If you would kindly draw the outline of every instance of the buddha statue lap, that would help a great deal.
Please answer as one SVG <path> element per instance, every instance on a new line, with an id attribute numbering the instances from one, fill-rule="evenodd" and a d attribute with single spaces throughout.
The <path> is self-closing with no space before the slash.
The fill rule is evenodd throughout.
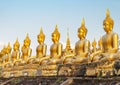
<path id="1" fill-rule="evenodd" d="M 22 47 L 22 56 L 21 56 L 23 63 L 22 61 L 23 64 L 28 63 L 31 56 L 32 50 L 30 47 L 31 41 L 27 33 L 25 40 L 24 39 L 24 43 Z"/>
<path id="2" fill-rule="evenodd" d="M 75 47 L 75 56 L 71 59 L 72 63 L 77 64 L 83 63 L 87 63 L 89 58 L 88 59 L 88 55 L 90 50 L 90 42 L 86 39 L 85 39 L 87 32 L 87 30 L 85 26 L 85 22 L 83 18 L 81 26 L 78 30 L 78 36 L 80 40 L 76 42 Z"/>

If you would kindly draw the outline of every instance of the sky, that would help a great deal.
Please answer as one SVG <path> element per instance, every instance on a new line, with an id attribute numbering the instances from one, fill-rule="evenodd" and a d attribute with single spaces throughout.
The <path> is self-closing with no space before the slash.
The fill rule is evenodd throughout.
<path id="1" fill-rule="evenodd" d="M 79 39 L 77 36 L 77 31 L 78 29 L 81 25 L 82 18 L 86 19 L 85 20 L 85 24 L 88 30 L 88 32 L 86 38 L 92 42 L 95 38 L 97 42 L 101 36 L 105 34 L 104 30 L 103 29 L 103 20 L 105 19 L 106 15 L 106 9 L 109 9 L 110 11 L 111 18 L 113 19 L 115 24 L 114 25 L 113 31 L 119 34 L 119 38 L 120 36 L 120 0 L 0 0 L 0 50 L 2 49 L 4 45 L 7 45 L 9 41 L 11 45 L 12 48 L 17 36 L 22 48 L 23 41 L 25 38 L 27 33 L 28 33 L 31 40 L 31 47 L 33 51 L 31 55 L 35 55 L 37 53 L 35 51 L 38 44 L 37 39 L 37 35 L 39 34 L 41 26 L 43 29 L 44 34 L 45 32 L 46 37 L 45 42 L 47 45 L 47 54 L 49 54 L 49 50 L 51 43 L 52 45 L 51 35 L 55 28 L 56 24 L 58 25 L 59 31 L 61 35 L 60 41 L 63 45 L 65 47 L 67 35 L 67 29 L 69 29 L 69 35 L 71 43 L 72 48 L 74 48 L 75 44 Z"/>

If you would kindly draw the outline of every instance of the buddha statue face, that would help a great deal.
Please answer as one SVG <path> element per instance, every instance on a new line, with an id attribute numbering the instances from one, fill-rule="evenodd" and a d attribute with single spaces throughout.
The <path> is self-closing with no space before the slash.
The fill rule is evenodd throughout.
<path id="1" fill-rule="evenodd" d="M 114 23 L 110 16 L 109 10 L 107 10 L 106 15 L 106 17 L 104 21 L 103 22 L 103 27 L 106 33 L 108 33 L 112 31 L 114 24 Z"/>
<path id="2" fill-rule="evenodd" d="M 10 42 L 9 44 L 8 42 L 8 45 L 6 49 L 6 52 L 7 54 L 11 52 Z"/>
<path id="3" fill-rule="evenodd" d="M 2 56 L 3 55 L 6 54 L 6 47 L 5 45 L 1 51 Z"/>
<path id="4" fill-rule="evenodd" d="M 13 46 L 14 51 L 19 50 L 20 45 L 18 41 L 18 39 L 17 39 Z"/>
<path id="5" fill-rule="evenodd" d="M 15 52 L 17 49 L 18 51 L 18 46 L 16 45 L 15 44 L 13 48 Z"/>
<path id="6" fill-rule="evenodd" d="M 40 33 L 37 37 L 38 41 L 38 43 L 42 44 L 44 42 L 45 38 L 45 36 L 42 30 L 42 29 L 41 27 Z"/>
<path id="7" fill-rule="evenodd" d="M 55 43 L 59 41 L 59 36 L 56 34 L 52 34 L 52 41 Z"/>
<path id="8" fill-rule="evenodd" d="M 30 41 L 26 40 L 24 42 L 24 46 L 27 47 L 31 46 L 30 45 Z"/>
<path id="9" fill-rule="evenodd" d="M 27 33 L 26 39 L 24 41 L 24 45 L 26 48 L 30 46 L 31 41 Z"/>
<path id="10" fill-rule="evenodd" d="M 86 32 L 84 30 L 80 29 L 78 32 L 78 35 L 79 39 L 84 39 L 86 36 Z"/>
<path id="11" fill-rule="evenodd" d="M 56 43 L 59 41 L 60 37 L 60 33 L 59 33 L 57 25 L 56 26 L 55 30 L 52 34 L 52 40 L 55 44 Z"/>
<path id="12" fill-rule="evenodd" d="M 44 42 L 45 38 L 44 36 L 38 36 L 38 42 L 41 44 Z"/>
<path id="13" fill-rule="evenodd" d="M 79 39 L 84 39 L 86 37 L 87 31 L 86 27 L 85 26 L 85 22 L 83 18 L 81 26 L 78 30 L 78 35 Z"/>

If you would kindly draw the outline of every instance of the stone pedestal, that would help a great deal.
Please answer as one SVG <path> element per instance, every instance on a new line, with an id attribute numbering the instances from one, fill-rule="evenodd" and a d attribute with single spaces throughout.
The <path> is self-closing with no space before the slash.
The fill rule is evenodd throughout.
<path id="1" fill-rule="evenodd" d="M 84 77 L 82 76 L 96 77 L 101 76 L 99 77 L 104 77 L 113 76 L 117 74 L 118 75 L 120 75 L 120 69 L 119 71 L 120 67 L 120 61 L 118 60 L 114 61 L 109 61 L 99 62 L 95 62 L 83 64 L 68 64 L 60 65 L 58 68 L 58 76 L 77 76 Z"/>
<path id="2" fill-rule="evenodd" d="M 41 67 L 40 65 L 41 75 L 42 76 L 57 76 L 57 74 L 58 66 L 56 65 L 42 65 Z"/>

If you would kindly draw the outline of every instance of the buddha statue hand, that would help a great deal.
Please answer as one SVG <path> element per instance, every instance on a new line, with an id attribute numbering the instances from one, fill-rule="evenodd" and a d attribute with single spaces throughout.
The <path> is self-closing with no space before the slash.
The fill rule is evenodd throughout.
<path id="1" fill-rule="evenodd" d="M 115 54 L 102 53 L 101 56 L 103 56 L 99 59 L 102 61 L 112 61 L 120 58 L 120 53 L 119 52 Z"/>
<path id="2" fill-rule="evenodd" d="M 49 60 L 51 58 L 49 57 L 43 57 L 39 60 L 40 66 L 44 60 Z"/>
<path id="3" fill-rule="evenodd" d="M 70 54 L 72 55 L 67 55 L 62 58 L 63 65 L 65 63 L 71 63 L 73 58 L 74 54 Z"/>
<path id="4" fill-rule="evenodd" d="M 60 59 L 50 59 L 47 64 L 48 65 L 56 65 L 62 63 L 62 60 Z"/>
<path id="5" fill-rule="evenodd" d="M 73 63 L 77 64 L 82 63 L 87 63 L 88 62 L 88 58 L 81 58 L 80 57 L 73 59 L 72 62 Z"/>
<path id="6" fill-rule="evenodd" d="M 30 64 L 35 63 L 36 59 L 36 57 L 35 56 L 31 56 L 33 57 L 29 57 L 27 60 L 27 63 L 32 63 Z"/>

